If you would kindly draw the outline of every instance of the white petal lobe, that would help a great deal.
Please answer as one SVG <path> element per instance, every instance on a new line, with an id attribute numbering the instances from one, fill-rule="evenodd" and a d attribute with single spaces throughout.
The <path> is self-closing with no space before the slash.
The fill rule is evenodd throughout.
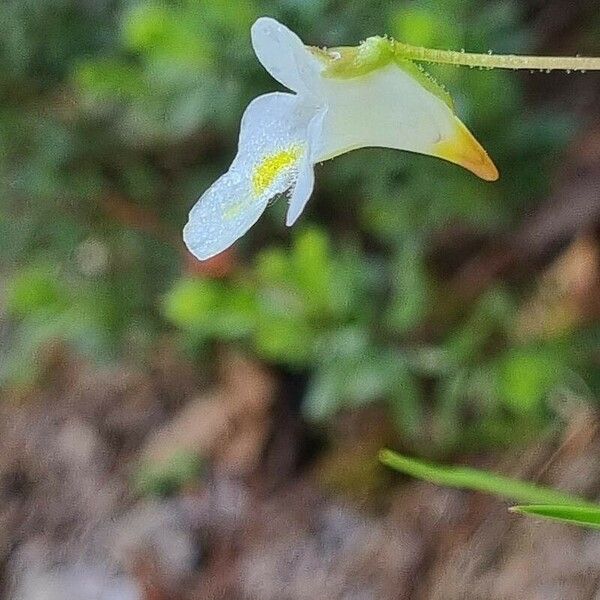
<path id="1" fill-rule="evenodd" d="M 184 228 L 183 239 L 188 248 L 198 259 L 203 260 L 210 258 L 223 251 L 231 245 L 249 229 L 259 218 L 268 204 L 268 198 L 253 200 L 250 195 L 247 183 L 244 179 L 244 174 L 233 168 L 209 188 L 194 207 L 190 213 L 188 222 Z"/>
<path id="2" fill-rule="evenodd" d="M 216 181 L 202 196 L 190 212 L 188 223 L 184 229 L 184 240 L 190 251 L 202 261 L 223 251 L 245 233 L 258 219 L 272 198 L 289 190 L 293 198 L 301 164 L 304 178 L 307 158 L 311 156 L 308 140 L 308 127 L 314 112 L 298 100 L 297 96 L 281 93 L 273 93 L 256 98 L 248 107 L 242 119 L 238 152 L 228 172 Z"/>
<path id="3" fill-rule="evenodd" d="M 305 161 L 301 168 L 295 188 L 291 196 L 288 210 L 286 218 L 286 225 L 289 226 L 293 225 L 301 214 L 313 191 L 315 178 L 313 165 L 309 161 Z"/>
<path id="4" fill-rule="evenodd" d="M 319 149 L 319 144 L 322 133 L 323 123 L 327 113 L 327 110 L 322 110 L 313 117 L 308 126 L 307 132 L 307 136 L 309 144 L 309 151 L 299 166 L 299 173 L 297 182 L 290 199 L 288 211 L 286 217 L 286 225 L 290 226 L 294 224 L 303 211 L 313 191 L 315 179 L 314 171 L 315 157 L 315 149 Z"/>
<path id="5" fill-rule="evenodd" d="M 322 64 L 308 49 L 296 34 L 272 18 L 262 17 L 254 23 L 251 33 L 253 47 L 258 58 L 268 72 L 278 81 L 288 88 L 302 94 L 307 97 L 317 97 L 320 83 L 319 76 L 323 68 Z"/>

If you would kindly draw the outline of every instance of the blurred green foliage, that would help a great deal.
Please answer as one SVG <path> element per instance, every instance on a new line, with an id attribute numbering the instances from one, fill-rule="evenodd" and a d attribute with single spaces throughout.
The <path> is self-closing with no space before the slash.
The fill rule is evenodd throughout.
<path id="1" fill-rule="evenodd" d="M 161 463 L 147 462 L 139 465 L 132 477 L 132 483 L 134 488 L 139 494 L 149 496 L 168 497 L 179 491 L 188 484 L 197 480 L 203 473 L 203 462 L 196 454 L 185 451 L 178 451 L 169 459 Z"/>
<path id="2" fill-rule="evenodd" d="M 474 443 L 506 443 L 549 424 L 552 395 L 574 382 L 599 380 L 587 332 L 571 332 L 562 339 L 517 341 L 513 327 L 526 290 L 499 284 L 456 313 L 442 277 L 430 265 L 431 234 L 456 222 L 483 235 L 511 227 L 547 190 L 549 174 L 575 127 L 569 118 L 550 109 L 526 106 L 522 80 L 516 73 L 439 67 L 430 69 L 451 91 L 461 116 L 494 157 L 503 175 L 499 184 L 485 184 L 457 167 L 430 158 L 385 150 L 364 150 L 347 155 L 318 168 L 318 189 L 303 217 L 304 227 L 285 231 L 280 201 L 239 245 L 249 264 L 239 264 L 230 277 L 217 280 L 185 272 L 180 235 L 190 205 L 232 160 L 241 112 L 253 96 L 278 88 L 254 58 L 248 34 L 252 20 L 263 14 L 275 16 L 297 31 L 308 44 L 353 44 L 369 35 L 387 33 L 412 44 L 504 52 L 526 51 L 532 41 L 524 24 L 521 3 L 507 0 L 484 3 L 467 0 L 370 1 L 300 0 L 271 1 L 183 0 L 169 3 L 149 0 L 3 0 L 0 13 L 5 33 L 0 41 L 0 176 L 2 184 L 0 203 L 0 273 L 7 282 L 0 374 L 2 384 L 28 379 L 39 345 L 59 336 L 101 360 L 126 354 L 143 357 L 159 334 L 172 327 L 190 350 L 206 358 L 214 341 L 237 344 L 269 362 L 308 374 L 309 383 L 305 406 L 312 418 L 328 419 L 338 409 L 376 400 L 387 402 L 402 433 L 437 447 Z M 445 317 L 431 329 L 432 315 Z"/>

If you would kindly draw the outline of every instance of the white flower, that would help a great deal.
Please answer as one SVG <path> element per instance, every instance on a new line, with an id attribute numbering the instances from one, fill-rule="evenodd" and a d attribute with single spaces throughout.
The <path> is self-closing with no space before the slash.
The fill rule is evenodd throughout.
<path id="1" fill-rule="evenodd" d="M 486 180 L 495 180 L 499 174 L 487 154 L 453 112 L 451 101 L 446 93 L 412 63 L 394 55 L 394 42 L 385 38 L 370 38 L 358 47 L 322 50 L 305 46 L 295 34 L 272 18 L 259 18 L 252 28 L 252 41 L 257 57 L 271 75 L 294 93 L 272 93 L 261 96 L 251 102 L 242 118 L 238 152 L 229 170 L 206 191 L 192 209 L 184 233 L 184 241 L 192 253 L 201 260 L 210 258 L 229 247 L 257 221 L 273 197 L 285 193 L 289 199 L 286 225 L 292 225 L 302 212 L 313 190 L 315 164 L 355 149 L 365 147 L 386 147 L 432 155 L 460 164 Z"/>

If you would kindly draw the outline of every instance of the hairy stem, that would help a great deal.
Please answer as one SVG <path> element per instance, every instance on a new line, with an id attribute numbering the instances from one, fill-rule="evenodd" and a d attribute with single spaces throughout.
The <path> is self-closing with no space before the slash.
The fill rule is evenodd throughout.
<path id="1" fill-rule="evenodd" d="M 499 68 L 504 69 L 523 69 L 547 71 L 558 70 L 583 72 L 587 71 L 600 70 L 600 58 L 590 57 L 557 57 L 535 56 L 482 54 L 452 51 L 413 46 L 395 41 L 394 46 L 394 51 L 397 55 L 410 60 L 461 66 L 477 67 L 487 69 Z"/>

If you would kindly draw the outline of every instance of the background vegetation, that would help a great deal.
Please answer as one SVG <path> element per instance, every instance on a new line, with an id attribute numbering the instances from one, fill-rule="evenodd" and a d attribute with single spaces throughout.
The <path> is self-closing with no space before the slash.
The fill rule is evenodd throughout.
<path id="1" fill-rule="evenodd" d="M 217 276 L 185 255 L 179 239 L 188 208 L 234 155 L 239 117 L 250 98 L 276 87 L 253 56 L 247 31 L 258 14 L 273 14 L 311 43 L 332 45 L 354 43 L 371 33 L 386 32 L 408 42 L 432 46 L 521 52 L 535 50 L 535 41 L 525 25 L 525 6 L 516 2 L 430 1 L 355 3 L 340 4 L 325 1 L 269 3 L 183 0 L 172 3 L 106 0 L 91 2 L 7 0 L 0 9 L 3 24 L 0 137 L 2 184 L 0 244 L 8 321 L 0 373 L 3 384 L 23 384 L 35 377 L 35 353 L 40 343 L 60 336 L 100 360 L 147 356 L 159 334 L 176 329 L 184 346 L 200 360 L 210 360 L 212 343 L 220 341 L 242 347 L 266 362 L 308 375 L 304 409 L 311 418 L 326 419 L 339 409 L 374 401 L 387 401 L 401 436 L 442 448 L 454 444 L 511 443 L 552 423 L 555 394 L 570 392 L 589 401 L 598 392 L 597 323 L 583 323 L 567 306 L 530 308 L 536 292 L 547 303 L 537 277 L 495 278 L 465 291 L 460 272 L 482 248 L 496 246 L 544 197 L 566 145 L 582 126 L 573 114 L 550 104 L 530 105 L 523 78 L 511 72 L 432 68 L 454 96 L 462 117 L 487 147 L 503 174 L 498 184 L 485 184 L 454 166 L 423 157 L 383 150 L 358 151 L 319 168 L 317 192 L 299 227 L 287 232 L 282 224 L 283 201 L 269 209 L 267 218 L 242 241 Z M 594 26 L 588 25 L 578 47 L 593 51 Z"/>
<path id="2" fill-rule="evenodd" d="M 410 482 L 376 464 L 377 453 L 384 445 L 419 459 L 384 454 L 399 471 L 453 486 L 501 491 L 510 479 L 431 465 L 464 462 L 589 498 L 600 490 L 597 402 L 600 392 L 600 88 L 598 74 L 524 73 L 433 67 L 429 69 L 454 97 L 459 115 L 494 158 L 502 176 L 492 185 L 449 163 L 385 149 L 361 149 L 317 167 L 317 188 L 297 226 L 284 227 L 285 202 L 280 199 L 233 249 L 204 264 L 187 254 L 180 237 L 188 211 L 204 190 L 226 169 L 235 153 L 240 116 L 252 97 L 278 88 L 253 55 L 248 29 L 259 15 L 275 16 L 312 45 L 348 45 L 384 32 L 411 44 L 477 51 L 600 55 L 600 14 L 594 2 L 435 0 L 1 0 L 0 5 L 0 577 L 0 596 L 14 583 L 14 600 L 82 597 L 99 582 L 116 586 L 97 598 L 172 600 L 176 599 L 433 598 L 597 598 L 600 557 L 593 539 L 535 525 L 478 496 Z M 563 494 L 523 485 L 512 499 L 563 498 Z M 559 506 L 524 508 L 535 514 L 574 520 Z M 583 506 L 575 515 L 597 526 L 597 512 Z"/>

